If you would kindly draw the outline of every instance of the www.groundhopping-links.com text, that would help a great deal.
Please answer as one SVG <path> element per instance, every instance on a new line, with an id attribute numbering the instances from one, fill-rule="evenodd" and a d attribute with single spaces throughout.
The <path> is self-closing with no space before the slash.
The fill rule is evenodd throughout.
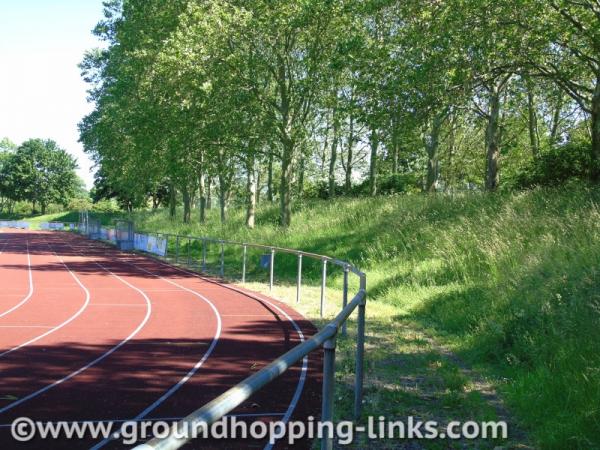
<path id="1" fill-rule="evenodd" d="M 203 422 L 183 422 L 177 426 L 177 422 L 161 420 L 121 421 L 112 421 L 51 422 L 35 421 L 27 417 L 21 417 L 11 422 L 11 434 L 16 441 L 25 442 L 35 439 L 51 440 L 64 439 L 80 439 L 119 440 L 126 445 L 142 442 L 153 437 L 163 438 L 173 434 L 178 438 L 223 440 L 230 439 L 252 439 L 261 440 L 268 439 L 271 444 L 284 438 L 291 446 L 300 439 L 335 438 L 339 444 L 346 445 L 352 443 L 358 435 L 364 435 L 369 439 L 394 439 L 398 440 L 411 439 L 506 439 L 508 435 L 508 427 L 505 421 L 478 422 L 474 421 L 452 421 L 443 426 L 436 421 L 421 421 L 410 416 L 403 420 L 388 420 L 383 417 L 369 417 L 365 425 L 356 425 L 348 420 L 336 423 L 316 421 L 312 416 L 305 421 L 274 422 L 240 420 L 234 416 L 227 416 L 209 425 Z"/>

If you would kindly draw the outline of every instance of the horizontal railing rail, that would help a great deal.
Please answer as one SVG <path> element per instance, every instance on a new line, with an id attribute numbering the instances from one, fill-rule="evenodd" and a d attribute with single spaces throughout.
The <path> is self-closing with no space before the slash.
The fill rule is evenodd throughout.
<path id="1" fill-rule="evenodd" d="M 309 258 L 321 262 L 322 266 L 321 272 L 320 315 L 324 315 L 326 281 L 328 263 L 343 268 L 342 307 L 338 314 L 319 331 L 309 339 L 305 340 L 260 370 L 178 422 L 166 438 L 155 438 L 135 448 L 139 450 L 160 449 L 178 449 L 190 440 L 191 436 L 182 431 L 196 429 L 197 426 L 209 426 L 220 419 L 239 406 L 251 396 L 314 351 L 324 348 L 321 421 L 330 423 L 333 418 L 335 359 L 338 332 L 343 337 L 347 337 L 347 320 L 354 311 L 358 309 L 356 341 L 356 352 L 354 382 L 354 418 L 359 419 L 361 414 L 363 389 L 366 302 L 366 274 L 351 263 L 332 257 L 304 251 L 268 245 L 168 233 L 137 231 L 133 234 L 151 236 L 165 240 L 165 254 L 161 256 L 180 265 L 199 268 L 203 273 L 208 273 L 207 248 L 209 243 L 220 246 L 219 262 L 219 276 L 225 277 L 225 246 L 239 248 L 241 252 L 241 280 L 245 284 L 247 271 L 248 249 L 259 249 L 265 251 L 268 258 L 269 278 L 269 289 L 273 290 L 274 280 L 274 271 L 277 254 L 287 254 L 297 256 L 296 302 L 300 302 L 303 273 L 303 258 Z M 351 273 L 358 277 L 360 287 L 349 302 L 349 277 Z M 193 264 L 191 256 L 191 243 L 201 241 L 201 260 Z M 333 449 L 333 436 L 324 436 L 321 441 L 321 449 L 329 450 Z M 86 216 L 82 221 L 80 228 L 88 229 L 88 220 Z M 174 255 L 169 255 L 169 242 L 174 242 Z M 187 243 L 187 255 L 181 255 L 185 243 Z"/>
<path id="2" fill-rule="evenodd" d="M 170 450 L 179 448 L 191 440 L 190 430 L 200 429 L 213 423 L 223 417 L 245 401 L 253 394 L 278 377 L 296 363 L 312 352 L 323 346 L 325 351 L 324 360 L 323 395 L 321 420 L 325 422 L 333 420 L 333 398 L 336 337 L 341 325 L 345 322 L 356 308 L 364 308 L 366 297 L 366 291 L 362 288 L 350 303 L 340 312 L 336 318 L 312 337 L 293 348 L 264 368 L 242 381 L 202 407 L 178 422 L 167 438 L 155 438 L 144 444 L 135 448 L 139 450 Z M 355 405 L 362 401 L 362 369 L 358 370 L 360 363 L 362 366 L 362 354 L 357 360 L 357 373 L 355 391 Z M 321 445 L 321 449 L 333 449 L 333 437 L 328 436 L 323 438 Z M 364 333 L 364 310 L 361 314 L 362 320 L 362 333 Z"/>

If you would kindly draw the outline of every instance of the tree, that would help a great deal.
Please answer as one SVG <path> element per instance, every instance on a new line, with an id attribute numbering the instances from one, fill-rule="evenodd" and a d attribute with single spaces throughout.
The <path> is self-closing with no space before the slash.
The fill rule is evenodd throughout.
<path id="1" fill-rule="evenodd" d="M 69 200 L 81 190 L 81 181 L 77 176 L 75 170 L 77 166 L 75 159 L 51 140 L 31 139 L 22 144 L 8 159 L 3 168 L 4 175 L 2 183 L 9 197 L 16 201 L 23 200 L 32 202 L 34 211 L 37 204 L 40 204 L 42 215 L 46 212 L 47 206 L 51 203 L 57 203 L 67 206 Z"/>
<path id="2" fill-rule="evenodd" d="M 518 35 L 524 37 L 526 51 L 520 52 L 519 56 L 505 61 L 505 65 L 515 67 L 531 76 L 544 78 L 552 81 L 567 95 L 576 102 L 584 113 L 589 117 L 591 142 L 590 149 L 590 179 L 595 182 L 600 181 L 600 6 L 596 0 L 521 0 L 517 2 L 501 2 L 504 8 L 502 14 L 506 17 L 504 25 L 500 30 L 507 38 Z"/>

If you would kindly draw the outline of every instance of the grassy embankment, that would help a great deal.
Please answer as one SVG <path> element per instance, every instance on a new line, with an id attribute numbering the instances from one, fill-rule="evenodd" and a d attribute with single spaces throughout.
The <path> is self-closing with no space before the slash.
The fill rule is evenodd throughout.
<path id="1" fill-rule="evenodd" d="M 510 445 L 524 441 L 546 449 L 600 449 L 600 287 L 598 275 L 600 256 L 600 192 L 577 186 L 566 188 L 487 196 L 400 196 L 371 199 L 341 199 L 331 202 L 310 202 L 297 206 L 292 227 L 284 233 L 276 225 L 276 207 L 261 205 L 255 231 L 243 227 L 243 211 L 231 212 L 228 224 L 221 226 L 216 209 L 210 213 L 208 223 L 184 225 L 170 221 L 164 211 L 134 214 L 138 228 L 217 237 L 297 248 L 350 260 L 367 272 L 369 292 L 367 366 L 365 414 L 400 419 L 408 415 L 439 420 L 480 420 L 504 417 L 491 390 L 497 389 L 528 438 L 516 435 Z M 340 342 L 336 415 L 340 418 L 350 417 L 354 326 L 350 327 L 350 337 Z M 274 295 L 294 303 L 295 259 L 278 257 L 276 277 L 281 283 Z M 307 264 L 307 285 L 299 310 L 319 323 L 317 310 L 319 266 Z M 333 271 L 328 283 L 328 316 L 340 307 L 341 271 Z M 420 442 L 416 448 L 492 448 L 502 442 Z M 251 288 L 263 290 L 266 275 L 254 266 Z M 227 251 L 229 274 L 239 273 L 239 254 Z M 394 448 L 394 443 L 382 441 L 368 447 Z M 258 253 L 249 256 L 256 267 Z"/>

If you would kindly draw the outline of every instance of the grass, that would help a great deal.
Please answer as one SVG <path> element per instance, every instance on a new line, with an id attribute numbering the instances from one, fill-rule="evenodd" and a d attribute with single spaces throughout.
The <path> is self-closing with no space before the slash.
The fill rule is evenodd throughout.
<path id="1" fill-rule="evenodd" d="M 47 222 L 53 221 L 74 222 L 78 222 L 79 218 L 78 212 L 60 212 L 58 213 L 54 213 L 42 215 L 28 216 L 17 214 L 8 215 L 8 214 L 0 214 L 0 220 L 25 220 L 30 223 L 32 229 L 38 229 L 41 222 Z"/>
<path id="2" fill-rule="evenodd" d="M 598 262 L 600 258 L 600 191 L 579 185 L 493 195 L 426 196 L 410 195 L 364 199 L 339 199 L 331 202 L 311 201 L 296 204 L 292 227 L 284 231 L 277 227 L 277 207 L 261 204 L 254 231 L 243 227 L 243 208 L 233 208 L 225 225 L 219 223 L 217 210 L 211 210 L 206 224 L 183 224 L 169 219 L 165 211 L 134 213 L 137 229 L 206 236 L 296 248 L 349 260 L 367 272 L 369 299 L 365 413 L 394 419 L 413 415 L 445 423 L 449 420 L 510 418 L 513 435 L 510 442 L 459 441 L 420 442 L 415 448 L 492 448 L 527 444 L 546 449 L 600 449 L 600 291 Z M 340 418 L 351 417 L 354 324 L 350 325 L 349 338 L 340 341 L 335 414 Z M 277 256 L 275 296 L 294 304 L 295 258 Z M 318 323 L 319 263 L 307 264 L 306 286 L 299 310 Z M 334 270 L 328 280 L 328 318 L 339 308 L 342 272 Z M 251 289 L 263 290 L 266 274 L 257 267 L 259 252 L 250 254 Z M 226 258 L 230 276 L 239 275 L 239 253 L 227 248 Z M 356 448 L 398 448 L 399 442 L 379 441 L 357 444 Z M 212 249 L 212 261 L 216 262 L 218 249 Z M 199 257 L 196 248 L 191 259 Z"/>

